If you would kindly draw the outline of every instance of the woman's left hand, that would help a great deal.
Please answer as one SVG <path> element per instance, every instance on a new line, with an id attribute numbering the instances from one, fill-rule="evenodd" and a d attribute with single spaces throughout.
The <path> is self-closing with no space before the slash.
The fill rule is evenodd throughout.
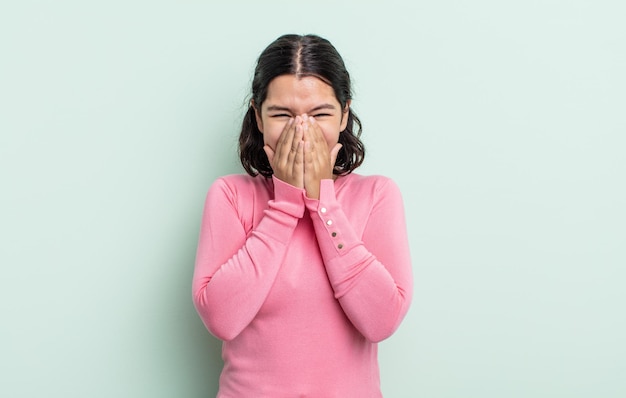
<path id="1" fill-rule="evenodd" d="M 304 161 L 304 186 L 307 197 L 314 199 L 319 199 L 320 185 L 321 179 L 333 179 L 333 169 L 336 161 L 337 155 L 342 146 L 341 144 L 337 143 L 330 149 L 321 129 L 313 117 L 305 115 L 303 119 Z"/>

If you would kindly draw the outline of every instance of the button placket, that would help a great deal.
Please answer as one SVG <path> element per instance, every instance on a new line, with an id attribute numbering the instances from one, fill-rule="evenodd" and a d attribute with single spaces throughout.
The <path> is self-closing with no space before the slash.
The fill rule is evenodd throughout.
<path id="1" fill-rule="evenodd" d="M 339 249 L 343 249 L 344 245 L 343 243 L 337 242 L 337 239 L 333 239 L 338 250 Z M 329 227 L 333 225 L 333 220 L 329 218 L 325 220 L 325 224 Z M 322 214 L 326 214 L 329 210 L 325 207 L 321 207 L 320 209 L 320 213 Z M 330 231 L 331 237 L 333 238 L 337 238 L 338 234 L 336 231 Z"/>

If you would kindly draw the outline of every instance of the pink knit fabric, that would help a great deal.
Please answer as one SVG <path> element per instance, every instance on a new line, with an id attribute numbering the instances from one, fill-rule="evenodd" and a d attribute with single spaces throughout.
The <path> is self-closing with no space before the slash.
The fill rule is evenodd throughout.
<path id="1" fill-rule="evenodd" d="M 331 180 L 322 180 L 320 200 L 306 198 L 305 192 L 274 178 L 232 175 L 217 179 L 208 192 L 200 233 L 193 283 L 193 300 L 199 315 L 210 332 L 223 341 L 224 368 L 220 377 L 219 397 L 325 397 L 381 397 L 376 343 L 388 337 L 397 329 L 408 309 L 412 294 L 412 275 L 402 199 L 398 187 L 388 178 L 377 176 L 366 177 L 354 173 Z"/>

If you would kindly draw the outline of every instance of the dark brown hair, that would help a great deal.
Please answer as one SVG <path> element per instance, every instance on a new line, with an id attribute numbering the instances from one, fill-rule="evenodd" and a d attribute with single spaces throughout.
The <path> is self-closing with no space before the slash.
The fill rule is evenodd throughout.
<path id="1" fill-rule="evenodd" d="M 239 139 L 239 154 L 241 162 L 246 172 L 252 176 L 259 174 L 269 178 L 273 173 L 269 161 L 263 149 L 264 144 L 263 137 L 257 125 L 254 106 L 259 110 L 267 96 L 268 86 L 273 79 L 281 75 L 312 76 L 320 79 L 331 86 L 342 109 L 346 108 L 348 102 L 352 97 L 350 76 L 341 57 L 333 45 L 327 40 L 315 35 L 300 35 L 288 34 L 280 37 L 268 46 L 259 56 L 253 79 L 250 106 L 244 118 Z M 333 174 L 349 174 L 363 162 L 365 153 L 364 146 L 360 139 L 361 131 L 361 122 L 353 111 L 349 109 L 346 129 L 339 133 L 339 143 L 343 144 L 337 156 Z"/>

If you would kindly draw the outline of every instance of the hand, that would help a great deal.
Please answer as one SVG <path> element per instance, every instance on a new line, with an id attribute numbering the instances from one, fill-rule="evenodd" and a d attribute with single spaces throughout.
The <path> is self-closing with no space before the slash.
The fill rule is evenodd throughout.
<path id="1" fill-rule="evenodd" d="M 336 161 L 337 155 L 342 146 L 341 144 L 337 143 L 329 150 L 327 141 L 325 139 L 321 129 L 313 117 L 308 117 L 304 114 L 303 118 L 304 160 L 304 186 L 308 198 L 319 199 L 320 183 L 322 179 L 333 179 L 333 169 Z"/>
<path id="2" fill-rule="evenodd" d="M 304 173 L 303 164 L 304 160 L 303 155 L 304 149 L 302 120 L 299 116 L 294 119 L 290 118 L 283 130 L 277 142 L 275 150 L 266 145 L 263 148 L 266 153 L 275 176 L 279 179 L 297 188 L 304 188 L 304 180 L 303 182 Z"/>

